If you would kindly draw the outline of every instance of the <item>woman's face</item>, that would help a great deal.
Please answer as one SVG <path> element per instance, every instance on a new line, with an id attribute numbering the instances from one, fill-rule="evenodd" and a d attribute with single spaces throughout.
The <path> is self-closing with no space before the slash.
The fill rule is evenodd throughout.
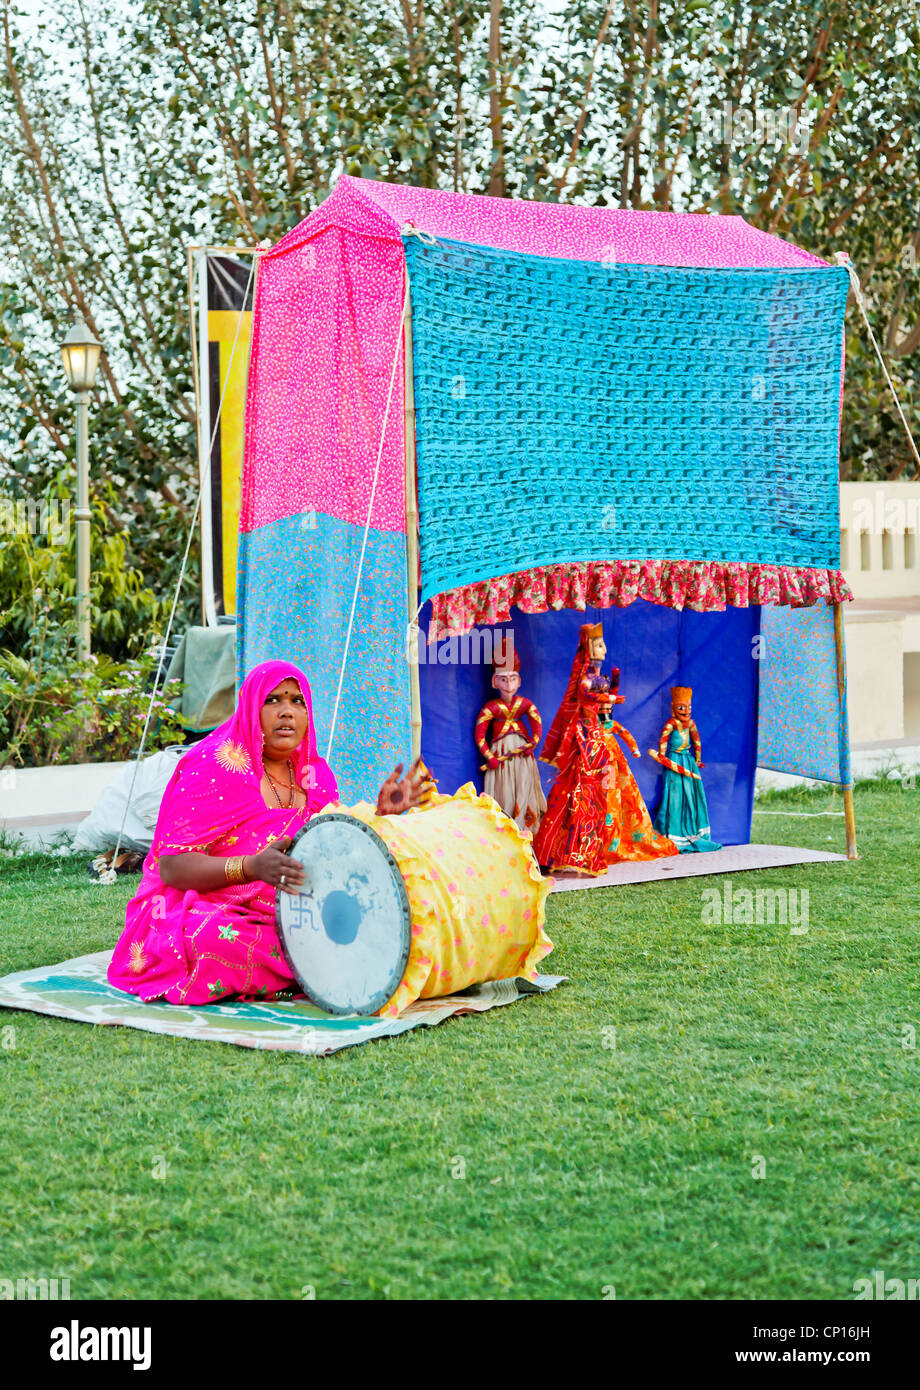
<path id="1" fill-rule="evenodd" d="M 589 647 L 590 660 L 602 662 L 606 656 L 607 650 L 603 637 L 590 638 Z"/>
<path id="2" fill-rule="evenodd" d="M 308 725 L 308 719 L 305 699 L 295 678 L 287 678 L 266 696 L 260 714 L 260 722 L 264 739 L 263 756 L 281 761 L 288 759 L 306 736 Z"/>

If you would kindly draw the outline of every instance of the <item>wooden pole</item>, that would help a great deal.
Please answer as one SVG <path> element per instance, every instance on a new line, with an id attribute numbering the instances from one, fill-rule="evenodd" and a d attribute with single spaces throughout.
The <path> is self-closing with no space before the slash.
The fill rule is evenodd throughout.
<path id="1" fill-rule="evenodd" d="M 404 404 L 407 584 L 409 625 L 415 624 L 418 605 L 418 568 L 419 564 L 418 531 L 419 516 L 418 511 L 416 465 L 416 448 L 411 299 L 407 276 L 404 330 Z M 411 753 L 413 762 L 420 757 L 421 733 L 421 721 L 418 638 L 410 631 L 407 642 L 407 657 L 409 661 Z"/>
<path id="2" fill-rule="evenodd" d="M 90 394 L 87 390 L 76 392 L 76 506 L 74 510 L 76 538 L 76 590 L 77 652 L 80 659 L 87 662 L 91 652 L 91 577 L 90 570 L 92 514 L 89 505 L 89 466 L 88 443 Z"/>
<path id="3" fill-rule="evenodd" d="M 845 715 L 845 668 L 844 627 L 841 603 L 834 603 L 834 628 L 838 697 L 841 715 Z M 852 781 L 842 787 L 845 821 L 846 843 L 847 859 L 858 859 L 855 834 L 855 813 Z"/>

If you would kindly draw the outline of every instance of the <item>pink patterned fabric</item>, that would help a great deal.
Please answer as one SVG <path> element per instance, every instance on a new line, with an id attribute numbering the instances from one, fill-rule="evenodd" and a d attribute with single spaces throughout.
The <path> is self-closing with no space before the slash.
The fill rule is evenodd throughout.
<path id="1" fill-rule="evenodd" d="M 293 515 L 317 511 L 363 527 L 366 521 L 394 354 L 400 353 L 370 525 L 386 531 L 405 531 L 403 381 L 400 323 L 405 283 L 400 227 L 409 222 L 420 231 L 510 250 L 577 259 L 699 267 L 790 267 L 827 264 L 817 257 L 747 224 L 740 216 L 637 211 L 518 201 L 341 177 L 329 198 L 258 261 L 246 420 L 246 440 L 240 525 L 244 532 Z"/>
<path id="2" fill-rule="evenodd" d="M 389 223 L 387 237 L 347 235 L 337 227 L 317 225 L 309 240 L 283 253 L 271 252 L 260 261 L 256 285 L 245 431 L 245 460 L 242 479 L 240 529 L 245 532 L 286 517 L 313 511 L 365 526 L 395 352 L 399 356 L 371 525 L 384 531 L 405 531 L 405 471 L 401 319 L 405 277 L 403 249 L 394 223 Z"/>
<path id="3" fill-rule="evenodd" d="M 314 235 L 321 226 L 333 225 L 360 235 L 397 237 L 406 222 L 426 233 L 514 251 L 584 260 L 616 260 L 636 264 L 682 265 L 700 267 L 787 267 L 829 264 L 810 253 L 748 224 L 741 216 L 618 209 L 490 197 L 342 176 L 329 198 L 271 249 L 270 257 L 286 253 Z"/>
<path id="4" fill-rule="evenodd" d="M 194 851 L 222 856 L 255 854 L 280 838 L 294 835 L 312 814 L 337 798 L 336 780 L 327 764 L 317 753 L 310 690 L 304 674 L 288 662 L 270 661 L 255 667 L 243 681 L 235 715 L 182 757 L 167 787 L 138 892 L 126 908 L 126 925 L 109 965 L 108 978 L 113 985 L 147 1000 L 161 998 L 173 1003 L 202 1004 L 230 996 L 265 998 L 291 985 L 293 977 L 283 957 L 275 929 L 275 889 L 261 881 L 229 886 L 205 894 L 164 885 L 158 871 L 160 855 Z M 260 787 L 263 772 L 260 715 L 265 696 L 289 676 L 297 680 L 306 701 L 309 731 L 293 754 L 296 781 L 308 792 L 305 809 L 271 809 L 265 805 Z"/>
<path id="5" fill-rule="evenodd" d="M 829 604 L 851 600 L 852 594 L 840 571 L 738 563 L 679 561 L 577 562 L 533 569 L 481 582 L 434 597 L 428 639 L 459 636 L 477 626 L 510 621 L 512 605 L 529 614 L 562 609 L 625 607 L 639 599 L 677 609 L 714 611 L 765 604 L 807 607 L 823 601 Z"/>

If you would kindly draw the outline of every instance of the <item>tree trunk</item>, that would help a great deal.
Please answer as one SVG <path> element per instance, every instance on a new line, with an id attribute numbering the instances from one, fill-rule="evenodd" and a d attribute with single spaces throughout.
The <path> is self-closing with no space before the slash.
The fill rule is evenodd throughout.
<path id="1" fill-rule="evenodd" d="M 502 0 L 490 0 L 489 68 L 490 88 L 490 123 L 492 150 L 492 164 L 490 180 L 487 190 L 488 195 L 506 197 L 504 142 L 501 103 L 502 84 L 500 70 L 501 58 L 500 25 Z"/>

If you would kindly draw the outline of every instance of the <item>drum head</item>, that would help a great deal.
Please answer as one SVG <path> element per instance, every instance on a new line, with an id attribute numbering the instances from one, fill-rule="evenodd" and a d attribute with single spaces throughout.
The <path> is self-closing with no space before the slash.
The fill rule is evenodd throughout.
<path id="1" fill-rule="evenodd" d="M 407 891 L 396 860 L 374 830 L 356 818 L 338 812 L 314 818 L 299 832 L 287 853 L 304 865 L 304 882 L 298 895 L 276 890 L 276 920 L 281 943 L 290 967 L 311 1001 L 332 1014 L 372 1014 L 385 1005 L 400 985 L 409 956 L 412 925 Z"/>

